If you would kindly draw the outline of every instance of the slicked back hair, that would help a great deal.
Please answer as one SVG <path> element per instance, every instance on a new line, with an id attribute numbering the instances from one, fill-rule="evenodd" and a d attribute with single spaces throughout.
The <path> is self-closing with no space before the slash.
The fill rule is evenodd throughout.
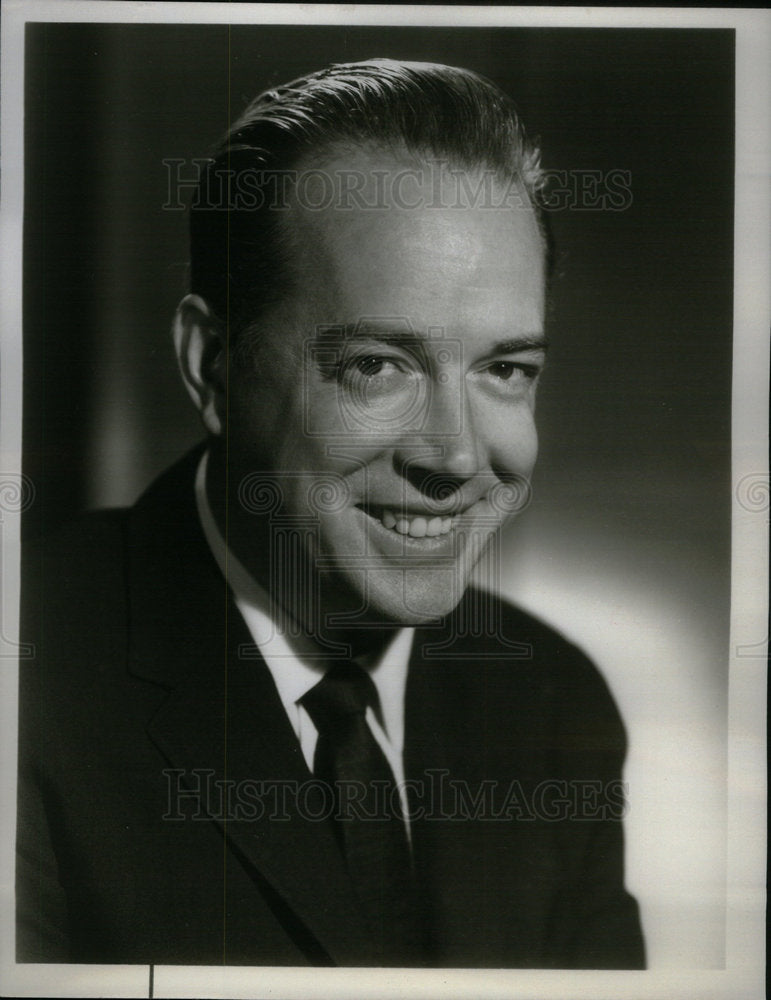
<path id="1" fill-rule="evenodd" d="M 453 168 L 490 170 L 506 183 L 515 183 L 534 209 L 542 234 L 546 232 L 537 194 L 542 181 L 538 148 L 528 140 L 512 101 L 490 81 L 471 71 L 437 64 L 374 59 L 356 63 L 339 64 L 259 94 L 231 127 L 204 170 L 191 209 L 191 290 L 206 300 L 220 322 L 227 325 L 231 349 L 238 347 L 248 329 L 254 330 L 265 310 L 289 294 L 292 288 L 291 250 L 286 225 L 287 191 L 297 177 L 297 165 L 314 166 L 336 147 L 361 147 L 406 152 L 421 158 L 448 162 Z"/>

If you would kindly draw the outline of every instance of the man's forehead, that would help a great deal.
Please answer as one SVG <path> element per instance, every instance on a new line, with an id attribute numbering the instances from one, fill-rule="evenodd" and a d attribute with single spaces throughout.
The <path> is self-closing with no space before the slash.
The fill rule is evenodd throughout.
<path id="1" fill-rule="evenodd" d="M 290 209 L 282 214 L 288 262 L 294 273 L 295 292 L 288 306 L 307 335 L 322 324 L 357 324 L 362 316 L 408 316 L 415 329 L 425 330 L 436 324 L 444 329 L 495 328 L 497 338 L 505 335 L 504 328 L 522 334 L 542 331 L 545 272 L 544 246 L 534 211 L 518 197 L 508 204 L 491 206 L 468 200 L 469 184 L 463 188 L 466 201 L 438 203 L 431 171 L 457 169 L 424 161 L 405 151 L 349 148 L 332 150 L 318 160 L 298 164 L 296 191 Z M 354 183 L 359 184 L 358 195 L 370 195 L 374 202 L 357 202 L 349 196 Z M 478 182 L 481 175 L 463 174 L 464 179 Z M 414 186 L 398 186 L 403 178 Z"/>
<path id="2" fill-rule="evenodd" d="M 294 171 L 290 202 L 293 208 L 312 216 L 330 210 L 349 212 L 359 209 L 374 213 L 380 210 L 409 213 L 424 207 L 435 211 L 482 208 L 489 211 L 498 208 L 519 209 L 525 214 L 532 214 L 532 204 L 518 175 L 505 173 L 493 167 L 482 158 L 469 163 L 431 150 L 417 151 L 400 142 L 387 146 L 375 144 L 335 143 L 323 147 L 299 160 Z"/>
<path id="3" fill-rule="evenodd" d="M 457 168 L 437 161 L 421 162 L 414 157 L 405 160 L 389 152 L 358 149 L 332 157 L 304 174 L 302 166 L 287 221 L 295 251 L 299 251 L 301 266 L 317 268 L 345 256 L 347 265 L 373 270 L 387 261 L 399 264 L 400 259 L 406 272 L 414 265 L 430 265 L 432 257 L 441 269 L 457 271 L 459 278 L 479 268 L 507 270 L 514 262 L 499 259 L 498 250 L 505 245 L 510 257 L 527 256 L 530 267 L 543 256 L 543 243 L 534 211 L 515 184 L 513 190 L 500 178 L 485 175 L 483 167 Z M 363 258 L 352 260 L 345 250 L 352 244 L 364 251 Z"/>

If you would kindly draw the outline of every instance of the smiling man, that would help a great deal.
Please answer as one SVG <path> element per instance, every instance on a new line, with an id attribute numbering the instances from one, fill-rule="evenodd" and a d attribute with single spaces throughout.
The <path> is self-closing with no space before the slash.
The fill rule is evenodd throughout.
<path id="1" fill-rule="evenodd" d="M 22 961 L 640 968 L 644 955 L 636 904 L 623 888 L 623 727 L 603 679 L 580 652 L 546 626 L 469 585 L 470 574 L 508 517 L 527 503 L 536 450 L 535 394 L 545 355 L 546 242 L 538 207 L 539 161 L 506 97 L 475 74 L 447 67 L 375 60 L 332 68 L 261 95 L 244 111 L 209 164 L 193 205 L 191 289 L 178 308 L 173 330 L 180 372 L 207 430 L 207 442 L 154 484 L 130 511 L 92 514 L 42 550 L 43 577 L 26 587 L 26 625 L 36 647 L 35 666 L 22 675 L 18 952 Z"/>
<path id="2" fill-rule="evenodd" d="M 292 197 L 280 225 L 296 250 L 291 263 L 295 287 L 246 333 L 223 321 L 199 294 L 189 295 L 181 305 L 175 333 L 183 376 L 213 439 L 209 481 L 219 525 L 227 524 L 230 545 L 269 593 L 279 586 L 293 601 L 309 596 L 296 590 L 296 566 L 288 582 L 269 578 L 273 512 L 260 520 L 240 496 L 225 511 L 223 483 L 237 486 L 268 473 L 280 490 L 282 512 L 319 521 L 307 578 L 314 581 L 321 556 L 329 557 L 329 570 L 323 571 L 323 607 L 310 623 L 292 606 L 294 618 L 318 631 L 334 611 L 351 613 L 365 593 L 371 621 L 415 623 L 450 612 L 464 593 L 472 565 L 505 515 L 505 500 L 495 506 L 496 489 L 506 484 L 523 493 L 536 457 L 535 389 L 544 358 L 544 245 L 533 208 L 526 202 L 495 210 L 510 182 L 500 179 L 483 195 L 484 166 L 468 167 L 469 190 L 457 189 L 451 167 L 435 160 L 430 174 L 408 147 L 395 155 L 368 142 L 368 148 L 344 153 L 332 143 L 328 153 L 313 153 L 314 172 L 335 180 L 353 171 L 366 202 L 374 201 L 376 178 L 410 176 L 412 184 L 408 206 L 385 189 L 375 209 L 344 211 L 338 198 L 322 210 L 315 208 L 325 193 L 306 183 L 304 202 Z M 314 508 L 310 484 L 321 475 L 341 498 L 333 509 Z M 307 171 L 308 155 L 297 162 L 297 174 Z M 248 340 L 228 365 L 240 336 Z"/>

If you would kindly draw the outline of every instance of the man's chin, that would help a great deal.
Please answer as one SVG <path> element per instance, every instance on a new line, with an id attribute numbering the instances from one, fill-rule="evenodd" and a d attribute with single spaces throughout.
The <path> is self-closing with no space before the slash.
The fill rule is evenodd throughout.
<path id="1" fill-rule="evenodd" d="M 435 623 L 451 613 L 459 603 L 466 589 L 467 581 L 458 579 L 457 571 L 435 569 L 431 570 L 384 571 L 368 574 L 366 596 L 361 599 L 363 608 L 360 621 L 403 626 L 416 626 Z"/>

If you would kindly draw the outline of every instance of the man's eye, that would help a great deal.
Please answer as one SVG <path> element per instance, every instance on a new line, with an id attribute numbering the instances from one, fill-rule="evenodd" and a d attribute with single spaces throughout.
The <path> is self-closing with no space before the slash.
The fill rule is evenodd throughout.
<path id="1" fill-rule="evenodd" d="M 415 384 L 417 374 L 410 365 L 401 359 L 385 355 L 373 354 L 363 354 L 346 359 L 338 368 L 338 381 L 343 388 L 367 401 L 368 406 L 377 400 L 392 397 L 405 391 Z"/>
<path id="2" fill-rule="evenodd" d="M 515 367 L 512 362 L 498 362 L 490 366 L 491 373 L 503 380 L 509 380 L 514 373 Z"/>
<path id="3" fill-rule="evenodd" d="M 384 366 L 387 362 L 384 358 L 376 356 L 370 356 L 358 359 L 355 363 L 356 370 L 362 375 L 366 377 L 371 377 L 382 373 Z"/>
<path id="4" fill-rule="evenodd" d="M 526 379 L 531 380 L 537 375 L 537 370 L 535 367 L 509 361 L 494 362 L 487 370 L 497 378 L 503 381 L 509 381 L 513 378 L 518 379 Z"/>
<path id="5" fill-rule="evenodd" d="M 373 385 L 386 384 L 403 377 L 405 373 L 403 365 L 395 359 L 385 356 L 370 354 L 348 359 L 342 364 L 340 373 L 344 381 L 362 382 Z"/>

